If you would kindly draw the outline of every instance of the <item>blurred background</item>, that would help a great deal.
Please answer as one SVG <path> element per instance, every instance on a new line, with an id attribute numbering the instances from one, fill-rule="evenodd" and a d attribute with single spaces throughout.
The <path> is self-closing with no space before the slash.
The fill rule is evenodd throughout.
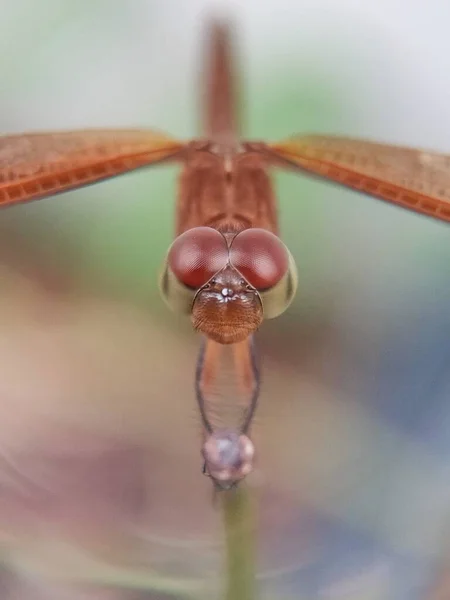
<path id="1" fill-rule="evenodd" d="M 177 168 L 162 166 L 85 189 L 0 212 L 0 501 L 1 597 L 7 600 L 142 600 L 220 597 L 223 550 L 220 514 L 212 504 L 210 482 L 201 476 L 200 433 L 192 384 L 198 340 L 187 320 L 169 313 L 159 296 L 156 276 L 172 237 Z M 259 500 L 258 571 L 262 599 L 429 600 L 450 598 L 450 558 L 446 548 L 450 513 L 450 242 L 448 227 L 368 198 L 289 173 L 276 173 L 282 235 L 297 261 L 300 283 L 296 301 L 285 315 L 264 325 L 258 335 L 263 364 L 264 384 L 254 432 L 259 465 L 248 481 Z M 237 22 L 246 137 L 276 140 L 297 132 L 335 133 L 450 152 L 450 87 L 449 4 L 441 0 L 284 0 L 209 2 L 205 0 L 135 0 L 128 2 L 49 0 L 2 0 L 0 31 L 0 132 L 13 133 L 31 130 L 133 126 L 155 127 L 185 139 L 198 134 L 199 66 L 204 20 L 214 8 L 226 6 Z"/>

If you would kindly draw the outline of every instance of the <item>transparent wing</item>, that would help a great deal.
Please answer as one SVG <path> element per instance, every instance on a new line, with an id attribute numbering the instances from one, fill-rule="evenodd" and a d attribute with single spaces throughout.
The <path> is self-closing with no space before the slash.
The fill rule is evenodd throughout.
<path id="1" fill-rule="evenodd" d="M 176 156 L 186 145 L 163 134 L 149 130 L 97 130 L 88 130 L 61 132 L 35 133 L 0 136 L 0 206 L 13 204 L 40 198 L 83 186 Z"/>
<path id="2" fill-rule="evenodd" d="M 411 210 L 444 221 L 450 221 L 450 156 L 424 150 L 407 148 L 342 137 L 312 135 L 294 137 L 276 144 L 264 144 L 260 147 L 264 152 L 304 171 L 311 173 Z"/>

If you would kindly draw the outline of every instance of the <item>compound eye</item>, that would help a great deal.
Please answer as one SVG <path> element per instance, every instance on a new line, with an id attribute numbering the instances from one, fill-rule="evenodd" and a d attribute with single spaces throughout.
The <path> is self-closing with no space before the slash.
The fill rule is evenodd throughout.
<path id="1" fill-rule="evenodd" d="M 274 234 L 266 230 L 258 228 L 251 228 L 243 231 L 234 237 L 230 250 L 230 262 L 256 290 L 261 291 L 267 290 L 275 286 L 283 277 L 289 269 L 289 252 L 281 240 Z"/>
<path id="2" fill-rule="evenodd" d="M 205 285 L 212 276 L 226 266 L 229 256 L 227 242 L 221 233 L 211 227 L 196 227 L 185 232 L 176 238 L 169 250 L 167 257 L 167 266 L 179 282 L 191 289 L 198 289 Z"/>

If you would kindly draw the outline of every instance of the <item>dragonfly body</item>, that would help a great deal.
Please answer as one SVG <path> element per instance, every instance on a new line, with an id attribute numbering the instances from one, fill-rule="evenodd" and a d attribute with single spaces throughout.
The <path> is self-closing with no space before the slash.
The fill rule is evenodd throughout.
<path id="1" fill-rule="evenodd" d="M 258 152 L 249 151 L 243 146 L 239 146 L 232 152 L 210 142 L 192 142 L 192 150 L 188 151 L 180 180 L 177 210 L 176 236 L 189 229 L 200 225 L 212 227 L 224 232 L 237 232 L 250 227 L 264 228 L 278 235 L 276 197 L 268 171 L 268 159 Z"/>
<path id="2" fill-rule="evenodd" d="M 269 161 L 261 152 L 252 150 L 239 140 L 237 106 L 234 87 L 237 73 L 233 72 L 232 47 L 229 28 L 216 24 L 211 28 L 205 54 L 203 129 L 207 140 L 192 141 L 184 157 L 184 165 L 180 176 L 177 208 L 176 239 L 169 252 L 161 282 L 164 297 L 177 310 L 183 310 L 191 315 L 193 325 L 206 336 L 198 359 L 195 384 L 198 404 L 204 428 L 204 441 L 202 452 L 205 459 L 204 472 L 210 475 L 219 489 L 231 488 L 253 469 L 254 448 L 248 434 L 259 395 L 260 375 L 255 354 L 253 335 L 265 318 L 276 316 L 285 310 L 293 298 L 296 286 L 296 274 L 293 259 L 278 237 L 276 197 L 268 171 Z M 234 424 L 225 424 L 212 399 L 212 390 L 223 362 L 223 344 L 233 345 L 234 371 L 238 376 L 245 399 Z"/>
<path id="3" fill-rule="evenodd" d="M 209 317 L 204 320 L 203 331 L 209 337 L 203 343 L 198 362 L 196 381 L 196 392 L 205 431 L 203 450 L 205 461 L 204 472 L 211 476 L 219 489 L 226 489 L 233 486 L 250 472 L 253 466 L 254 448 L 248 434 L 259 393 L 259 371 L 257 367 L 252 335 L 263 320 L 263 309 L 260 296 L 248 284 L 237 270 L 229 266 L 215 275 L 209 290 L 203 290 L 205 309 L 209 298 L 212 304 Z M 278 233 L 275 195 L 267 169 L 267 160 L 261 154 L 247 151 L 239 145 L 226 146 L 209 142 L 200 149 L 194 146 L 187 158 L 180 179 L 178 205 L 177 236 L 201 226 L 214 228 L 231 244 L 236 234 L 252 228 L 264 229 L 273 234 Z M 211 389 L 221 362 L 221 348 L 217 346 L 225 341 L 235 342 L 236 370 L 240 369 L 247 400 L 240 421 L 233 427 L 223 427 L 217 407 L 210 408 Z M 193 320 L 196 326 L 196 312 L 194 307 Z M 202 305 L 200 305 L 200 321 L 202 316 Z"/>
<path id="4" fill-rule="evenodd" d="M 255 142 L 240 139 L 238 102 L 235 93 L 237 75 L 232 54 L 233 47 L 229 26 L 215 22 L 210 26 L 205 58 L 206 66 L 203 84 L 202 139 L 184 142 L 155 131 L 142 129 L 93 130 L 18 134 L 0 137 L 0 206 L 9 206 L 72 190 L 141 168 L 166 162 L 176 162 L 181 165 L 175 224 L 175 238 L 166 257 L 160 280 L 163 296 L 171 307 L 190 316 L 195 328 L 204 335 L 196 370 L 195 388 L 204 430 L 203 453 L 206 471 L 220 488 L 231 488 L 251 471 L 254 451 L 249 435 L 260 387 L 260 375 L 255 353 L 254 334 L 265 318 L 276 317 L 287 309 L 295 293 L 297 280 L 293 258 L 279 237 L 276 198 L 268 173 L 272 167 L 286 168 L 325 179 L 440 221 L 450 222 L 450 156 L 433 152 L 334 136 L 299 135 L 277 143 Z M 223 348 L 232 348 L 235 372 L 246 398 L 235 424 L 224 426 L 211 407 L 210 393 L 220 367 Z"/>

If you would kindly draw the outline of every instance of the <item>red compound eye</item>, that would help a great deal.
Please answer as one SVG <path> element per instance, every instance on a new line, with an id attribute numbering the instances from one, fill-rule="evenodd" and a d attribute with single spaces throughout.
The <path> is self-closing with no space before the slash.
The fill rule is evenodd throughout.
<path id="1" fill-rule="evenodd" d="M 214 274 L 226 266 L 229 257 L 226 240 L 217 230 L 207 227 L 196 227 L 185 232 L 175 239 L 169 251 L 167 259 L 169 268 L 180 282 L 189 287 L 195 289 L 202 287 Z"/>
<path id="2" fill-rule="evenodd" d="M 288 270 L 289 262 L 288 252 L 282 241 L 275 234 L 263 229 L 256 228 L 244 230 L 233 239 L 230 251 L 230 260 L 234 267 L 239 270 L 248 282 L 255 288 L 262 291 L 270 288 L 278 283 Z"/>

